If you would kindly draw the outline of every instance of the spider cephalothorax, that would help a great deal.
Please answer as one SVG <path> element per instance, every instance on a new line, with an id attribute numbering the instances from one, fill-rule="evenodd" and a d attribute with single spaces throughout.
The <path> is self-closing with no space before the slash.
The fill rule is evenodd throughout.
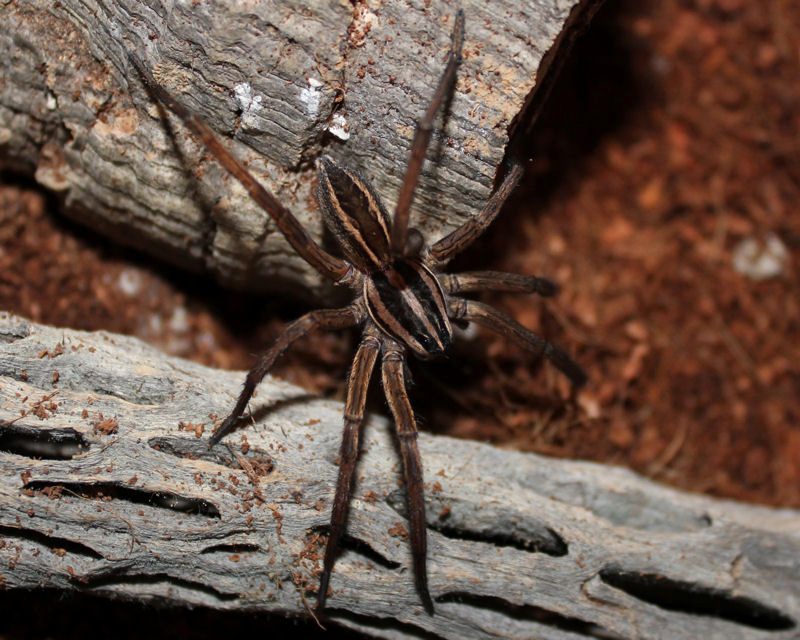
<path id="1" fill-rule="evenodd" d="M 352 287 L 355 300 L 346 308 L 311 311 L 290 324 L 250 371 L 234 409 L 209 440 L 211 447 L 229 432 L 244 411 L 256 387 L 280 355 L 296 340 L 315 329 L 339 329 L 361 325 L 363 334 L 349 376 L 338 477 L 318 596 L 318 608 L 324 607 L 335 558 L 344 531 L 358 450 L 359 430 L 364 418 L 367 387 L 379 356 L 385 394 L 395 422 L 406 483 L 410 537 L 417 590 L 427 611 L 433 612 L 426 571 L 426 525 L 421 463 L 416 440 L 416 423 L 406 389 L 405 362 L 407 352 L 424 359 L 444 353 L 454 338 L 451 324 L 471 321 L 504 335 L 526 348 L 546 357 L 577 386 L 585 382 L 585 373 L 564 352 L 488 305 L 462 298 L 456 294 L 485 290 L 536 293 L 545 297 L 554 294 L 557 287 L 547 279 L 490 271 L 444 274 L 439 270 L 449 259 L 472 243 L 489 226 L 524 173 L 520 164 L 512 164 L 501 184 L 478 215 L 448 235 L 427 247 L 418 232 L 408 227 L 410 207 L 437 112 L 454 85 L 456 70 L 461 59 L 464 22 L 462 11 L 456 14 L 449 58 L 430 105 L 416 129 L 411 154 L 393 217 L 388 215 L 376 192 L 360 174 L 341 167 L 325 156 L 319 160 L 319 201 L 326 223 L 340 244 L 343 258 L 332 255 L 315 243 L 294 216 L 254 179 L 242 164 L 224 147 L 204 122 L 173 99 L 134 56 L 128 56 L 151 91 L 187 124 L 228 171 L 241 182 L 257 203 L 269 214 L 292 247 L 317 271 L 336 283 Z"/>

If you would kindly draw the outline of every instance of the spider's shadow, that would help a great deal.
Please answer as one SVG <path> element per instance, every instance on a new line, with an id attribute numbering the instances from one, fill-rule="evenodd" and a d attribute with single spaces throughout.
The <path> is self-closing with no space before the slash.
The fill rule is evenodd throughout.
<path id="1" fill-rule="evenodd" d="M 217 266 L 214 254 L 214 242 L 221 222 L 233 213 L 217 207 L 223 193 L 228 193 L 228 189 L 218 190 L 219 180 L 208 180 L 208 171 L 228 175 L 216 160 L 211 162 L 206 167 L 206 179 L 199 179 L 191 168 L 200 166 L 205 150 L 190 154 L 178 135 L 173 120 L 178 120 L 176 115 L 171 120 L 169 111 L 157 96 L 153 95 L 145 83 L 144 89 L 158 109 L 160 119 L 190 190 L 189 197 L 199 208 L 203 215 L 203 222 L 199 237 L 193 249 L 201 255 L 203 267 L 208 273 L 215 274 Z M 252 281 L 258 274 L 258 265 L 264 241 L 271 227 L 268 214 L 263 212 L 263 229 L 258 233 L 255 251 L 249 247 L 244 238 L 235 232 L 225 241 L 235 244 L 227 250 L 239 255 L 245 256 L 243 272 L 234 276 L 243 282 Z M 226 225 L 232 227 L 235 221 L 231 220 Z M 198 108 L 192 112 L 201 113 Z M 231 139 L 237 140 L 235 133 Z"/>
<path id="2" fill-rule="evenodd" d="M 159 118 L 180 167 L 182 173 L 190 189 L 190 198 L 199 208 L 203 215 L 203 226 L 201 230 L 200 237 L 194 249 L 202 255 L 203 267 L 208 271 L 212 271 L 213 255 L 213 244 L 216 233 L 217 225 L 214 215 L 215 206 L 219 198 L 203 180 L 199 180 L 191 169 L 198 166 L 202 155 L 188 153 L 186 148 L 181 143 L 175 126 L 170 119 L 168 110 L 155 96 L 151 94 L 148 87 L 144 85 L 145 90 L 158 110 Z M 239 250 L 246 251 L 242 245 Z"/>

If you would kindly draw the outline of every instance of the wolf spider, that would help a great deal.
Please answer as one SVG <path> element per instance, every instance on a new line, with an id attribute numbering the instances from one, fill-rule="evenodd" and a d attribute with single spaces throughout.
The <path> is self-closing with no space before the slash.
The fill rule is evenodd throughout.
<path id="1" fill-rule="evenodd" d="M 162 88 L 138 59 L 128 55 L 151 93 L 183 120 L 221 164 L 246 188 L 250 196 L 268 213 L 293 249 L 323 276 L 354 291 L 354 301 L 346 308 L 313 310 L 291 323 L 249 372 L 235 407 L 209 440 L 212 447 L 231 431 L 259 384 L 281 354 L 297 340 L 315 329 L 335 330 L 361 325 L 363 334 L 349 375 L 338 477 L 318 594 L 318 609 L 324 608 L 331 574 L 345 526 L 359 446 L 359 433 L 364 417 L 367 388 L 379 355 L 384 391 L 395 422 L 404 471 L 410 527 L 410 538 L 416 587 L 427 612 L 434 613 L 426 573 L 426 523 L 421 462 L 417 444 L 417 427 L 406 387 L 405 359 L 409 353 L 425 360 L 445 353 L 454 338 L 452 326 L 472 321 L 505 336 L 522 347 L 547 357 L 577 388 L 587 380 L 581 368 L 561 350 L 488 305 L 455 295 L 488 290 L 552 296 L 557 287 L 548 279 L 491 271 L 442 274 L 439 269 L 478 238 L 490 225 L 524 173 L 521 163 L 513 163 L 500 185 L 477 216 L 428 247 L 418 230 L 409 229 L 409 213 L 437 113 L 453 89 L 461 56 L 464 28 L 464 14 L 460 10 L 455 17 L 447 63 L 429 106 L 416 128 L 409 160 L 391 223 L 380 197 L 363 176 L 323 156 L 318 164 L 319 178 L 318 198 L 326 224 L 339 243 L 344 259 L 328 253 L 315 242 L 288 209 L 258 183 L 199 117 L 187 110 Z"/>

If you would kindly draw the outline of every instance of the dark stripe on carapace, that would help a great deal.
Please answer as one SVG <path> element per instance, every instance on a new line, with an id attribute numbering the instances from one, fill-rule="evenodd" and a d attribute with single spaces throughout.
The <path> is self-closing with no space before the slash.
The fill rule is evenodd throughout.
<path id="1" fill-rule="evenodd" d="M 319 190 L 318 197 L 328 226 L 336 237 L 347 259 L 362 272 L 367 272 L 385 268 L 391 259 L 388 216 L 379 198 L 369 183 L 360 174 L 341 168 L 327 157 L 320 160 Z"/>
<path id="2" fill-rule="evenodd" d="M 433 274 L 425 271 L 421 264 L 408 261 L 397 261 L 394 265 L 396 270 L 411 289 L 422 305 L 427 317 L 433 322 L 437 332 L 441 336 L 450 336 L 451 330 L 446 313 L 446 306 L 440 284 Z"/>
<path id="3" fill-rule="evenodd" d="M 452 340 L 452 328 L 446 314 L 446 307 L 443 292 L 433 273 L 417 261 L 401 259 L 394 261 L 386 270 L 370 274 L 365 280 L 364 291 L 368 311 L 374 322 L 384 331 L 405 344 L 421 358 L 442 354 L 449 346 Z"/>

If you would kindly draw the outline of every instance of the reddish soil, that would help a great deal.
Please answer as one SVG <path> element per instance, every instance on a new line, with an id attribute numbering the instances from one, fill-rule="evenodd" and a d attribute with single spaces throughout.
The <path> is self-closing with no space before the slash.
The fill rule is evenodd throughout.
<path id="1" fill-rule="evenodd" d="M 427 429 L 525 450 L 625 465 L 654 478 L 687 489 L 768 504 L 800 507 L 800 218 L 793 209 L 800 196 L 800 6 L 783 0 L 760 3 L 737 0 L 666 0 L 650 3 L 632 0 L 608 4 L 573 53 L 529 146 L 535 161 L 525 184 L 493 230 L 455 265 L 460 268 L 492 268 L 552 276 L 563 288 L 556 300 L 494 296 L 486 298 L 573 353 L 590 374 L 590 384 L 574 399 L 559 374 L 489 334 L 460 346 L 446 362 L 414 366 L 416 407 Z M 172 353 L 217 366 L 241 368 L 303 307 L 271 298 L 247 299 L 118 248 L 63 220 L 54 203 L 32 185 L 6 180 L 0 191 L 0 306 L 44 323 L 135 334 Z M 319 393 L 341 394 L 353 337 L 330 335 L 304 340 L 281 364 L 276 373 Z M 733 252 L 747 238 L 763 244 L 773 233 L 789 254 L 778 274 L 757 281 L 734 268 Z"/>

